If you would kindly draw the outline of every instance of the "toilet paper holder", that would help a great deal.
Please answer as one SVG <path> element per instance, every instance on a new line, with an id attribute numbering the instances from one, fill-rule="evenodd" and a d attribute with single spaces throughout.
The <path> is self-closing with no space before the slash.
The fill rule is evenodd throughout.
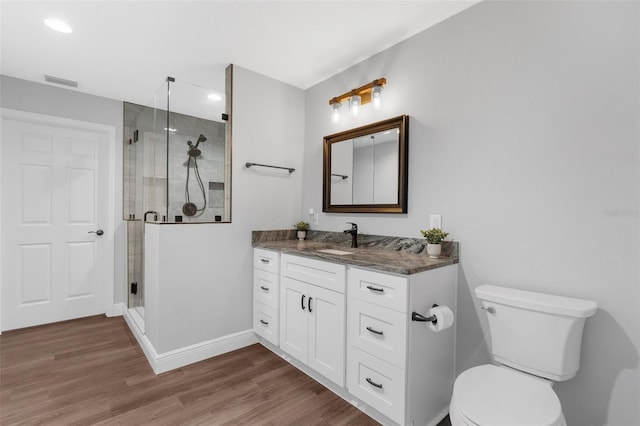
<path id="1" fill-rule="evenodd" d="M 437 322 L 437 319 L 435 315 L 434 315 L 427 317 L 418 313 L 414 311 L 415 312 L 412 312 L 411 320 L 413 321 L 422 322 L 430 322 L 434 324 L 438 323 Z M 434 304 L 433 303 L 432 308 L 439 306 L 438 304 Z"/>

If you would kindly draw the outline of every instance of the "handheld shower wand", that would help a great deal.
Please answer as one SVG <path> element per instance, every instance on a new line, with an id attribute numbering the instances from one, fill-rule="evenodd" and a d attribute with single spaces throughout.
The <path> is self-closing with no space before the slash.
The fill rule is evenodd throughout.
<path id="1" fill-rule="evenodd" d="M 194 147 L 192 141 L 187 141 L 188 147 L 189 145 L 188 154 L 189 156 L 194 158 L 200 156 L 202 152 L 198 148 L 198 147 L 201 142 L 205 142 L 207 139 L 204 135 L 200 134 Z"/>
<path id="2" fill-rule="evenodd" d="M 197 159 L 202 153 L 198 147 L 201 142 L 205 142 L 207 139 L 204 135 L 200 134 L 194 147 L 193 141 L 187 141 L 188 147 L 187 172 L 185 190 L 185 203 L 183 206 L 183 213 L 187 216 L 194 216 L 196 213 L 204 211 L 206 207 L 206 194 L 203 181 L 200 176 Z M 189 182 L 191 162 L 193 162 L 196 180 L 201 191 L 204 202 L 203 207 L 199 209 L 190 199 Z"/>

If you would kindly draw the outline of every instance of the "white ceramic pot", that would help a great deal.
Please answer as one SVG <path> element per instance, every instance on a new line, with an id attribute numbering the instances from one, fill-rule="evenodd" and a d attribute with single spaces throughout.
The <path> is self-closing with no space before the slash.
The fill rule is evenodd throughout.
<path id="1" fill-rule="evenodd" d="M 441 253 L 441 244 L 429 244 L 428 242 L 427 247 L 427 253 L 431 259 L 438 259 Z"/>
<path id="2" fill-rule="evenodd" d="M 306 239 L 307 231 L 302 231 L 298 230 L 297 233 L 297 239 L 301 241 Z"/>

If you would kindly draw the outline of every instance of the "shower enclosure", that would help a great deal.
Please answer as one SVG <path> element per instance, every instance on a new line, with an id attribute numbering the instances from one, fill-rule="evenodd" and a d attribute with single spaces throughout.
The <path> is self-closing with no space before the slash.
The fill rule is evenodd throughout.
<path id="1" fill-rule="evenodd" d="M 230 132 L 227 113 L 230 100 L 227 91 L 203 88 L 168 76 L 166 82 L 158 89 L 150 102 L 145 106 L 124 102 L 124 218 L 127 222 L 128 244 L 127 258 L 128 268 L 127 307 L 139 326 L 144 333 L 144 302 L 145 296 L 144 273 L 144 223 L 151 222 L 166 224 L 223 223 L 231 221 L 230 190 Z M 228 87 L 231 71 L 229 67 L 222 85 Z"/>

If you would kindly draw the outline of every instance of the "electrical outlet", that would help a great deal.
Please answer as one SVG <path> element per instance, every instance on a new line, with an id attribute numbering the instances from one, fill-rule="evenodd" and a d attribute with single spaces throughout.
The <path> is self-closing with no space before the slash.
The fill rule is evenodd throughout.
<path id="1" fill-rule="evenodd" d="M 312 208 L 310 208 L 309 211 L 310 222 L 314 225 L 318 225 L 319 223 L 319 214 Z"/>
<path id="2" fill-rule="evenodd" d="M 434 214 L 430 215 L 430 229 L 436 228 L 438 229 L 442 229 L 442 215 L 440 214 Z"/>

